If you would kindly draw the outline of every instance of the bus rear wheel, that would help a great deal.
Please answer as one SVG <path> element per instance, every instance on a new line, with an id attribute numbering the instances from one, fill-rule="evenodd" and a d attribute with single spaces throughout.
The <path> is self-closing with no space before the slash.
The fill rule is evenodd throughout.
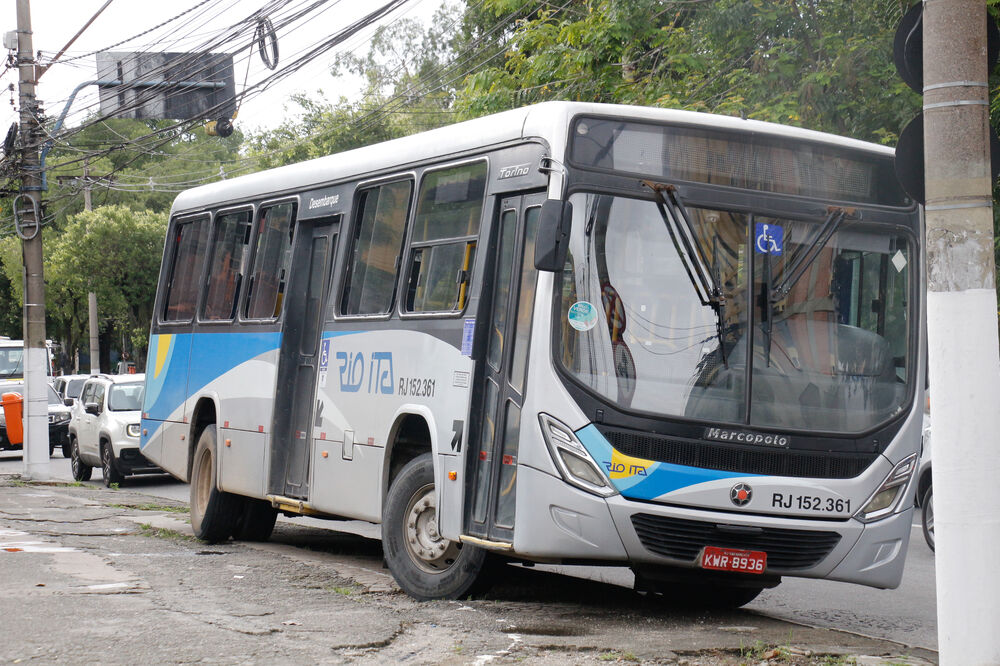
<path id="1" fill-rule="evenodd" d="M 203 429 L 199 437 L 194 456 L 190 482 L 190 510 L 192 529 L 196 537 L 209 543 L 216 543 L 227 540 L 233 533 L 236 528 L 241 506 L 240 497 L 220 490 L 216 483 L 216 443 L 217 439 L 215 424 L 210 424 Z"/>
<path id="2" fill-rule="evenodd" d="M 482 549 L 443 538 L 438 531 L 437 498 L 434 486 L 432 454 L 426 453 L 411 461 L 403 468 L 393 482 L 385 502 L 383 512 L 383 548 L 387 564 L 395 579 L 404 592 L 418 600 L 455 599 L 470 593 L 479 581 L 486 555 Z"/>

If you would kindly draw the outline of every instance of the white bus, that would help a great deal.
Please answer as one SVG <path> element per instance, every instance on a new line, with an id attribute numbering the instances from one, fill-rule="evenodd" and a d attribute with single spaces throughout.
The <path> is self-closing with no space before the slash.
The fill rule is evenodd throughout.
<path id="1" fill-rule="evenodd" d="M 186 191 L 173 204 L 152 327 L 141 440 L 144 455 L 190 485 L 194 534 L 208 541 L 269 538 L 277 513 L 380 522 L 387 563 L 402 589 L 418 599 L 458 597 L 479 588 L 488 556 L 531 562 L 629 566 L 639 587 L 675 596 L 697 593 L 738 606 L 787 576 L 823 578 L 886 588 L 898 586 L 909 539 L 923 400 L 921 216 L 896 182 L 891 149 L 775 124 L 671 110 L 576 103 L 546 103 Z"/>

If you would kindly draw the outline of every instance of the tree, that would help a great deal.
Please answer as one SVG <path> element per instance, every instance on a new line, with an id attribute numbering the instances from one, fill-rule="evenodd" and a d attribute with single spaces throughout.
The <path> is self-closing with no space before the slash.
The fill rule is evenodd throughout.
<path id="1" fill-rule="evenodd" d="M 454 32 L 461 21 L 461 10 L 445 4 L 437 13 L 429 29 L 412 19 L 403 19 L 383 26 L 376 30 L 367 53 L 361 56 L 350 53 L 338 55 L 330 71 L 334 76 L 351 75 L 359 77 L 365 84 L 359 101 L 350 101 L 343 96 L 335 103 L 302 95 L 292 96 L 291 101 L 301 115 L 271 130 L 262 131 L 249 137 L 250 154 L 263 169 L 324 156 L 442 126 L 455 120 L 452 105 L 455 88 L 466 73 L 462 63 L 453 62 Z"/>
<path id="2" fill-rule="evenodd" d="M 79 347 L 88 330 L 87 292 L 97 293 L 100 314 L 107 329 L 134 349 L 136 359 L 145 357 L 167 221 L 166 214 L 149 211 L 135 212 L 119 204 L 79 213 L 70 218 L 63 233 L 51 242 L 45 268 L 47 279 L 47 303 L 53 319 L 59 323 L 68 354 Z"/>
<path id="3" fill-rule="evenodd" d="M 471 75 L 458 95 L 457 108 L 465 118 L 550 99 L 624 103 L 704 111 L 798 125 L 867 140 L 893 143 L 905 121 L 920 107 L 896 75 L 892 60 L 892 35 L 907 3 L 896 0 L 875 0 L 867 4 L 840 0 L 713 0 L 704 2 L 648 0 L 596 0 L 588 2 L 572 2 L 536 13 L 512 25 L 506 58 Z M 488 21 L 509 11 L 532 6 L 527 0 L 485 0 Z"/>

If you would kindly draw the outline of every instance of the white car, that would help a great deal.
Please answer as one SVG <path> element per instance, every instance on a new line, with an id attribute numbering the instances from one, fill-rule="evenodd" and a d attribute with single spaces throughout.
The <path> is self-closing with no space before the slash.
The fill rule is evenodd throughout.
<path id="1" fill-rule="evenodd" d="M 127 475 L 161 472 L 160 468 L 148 461 L 141 453 L 139 447 L 140 421 L 144 390 L 144 374 L 118 375 L 94 375 L 84 383 L 79 399 L 74 402 L 69 429 L 71 466 L 74 479 L 81 481 L 89 480 L 93 467 L 102 467 L 104 485 L 121 484 Z"/>

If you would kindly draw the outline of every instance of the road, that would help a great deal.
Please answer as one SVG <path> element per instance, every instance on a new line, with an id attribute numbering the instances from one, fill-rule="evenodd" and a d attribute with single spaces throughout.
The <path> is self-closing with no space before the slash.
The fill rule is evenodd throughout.
<path id="1" fill-rule="evenodd" d="M 869 637 L 891 640 L 908 646 L 937 650 L 934 556 L 923 540 L 919 523 L 914 523 L 902 585 L 894 590 L 879 590 L 850 584 L 807 579 L 785 578 L 777 588 L 766 590 L 747 608 L 768 616 L 817 627 L 837 629 Z M 128 488 L 134 492 L 188 502 L 188 486 L 165 476 L 150 476 L 127 479 Z M 371 538 L 378 538 L 378 527 L 362 522 L 333 522 L 304 518 L 282 519 L 301 525 L 309 525 L 347 532 Z M 567 573 L 630 587 L 632 583 L 631 571 L 623 568 L 603 569 L 566 567 Z M 20 473 L 23 467 L 20 452 L 0 452 L 0 474 Z M 58 451 L 51 459 L 51 477 L 56 480 L 72 480 L 69 463 Z M 96 469 L 91 484 L 101 484 L 100 470 Z"/>

